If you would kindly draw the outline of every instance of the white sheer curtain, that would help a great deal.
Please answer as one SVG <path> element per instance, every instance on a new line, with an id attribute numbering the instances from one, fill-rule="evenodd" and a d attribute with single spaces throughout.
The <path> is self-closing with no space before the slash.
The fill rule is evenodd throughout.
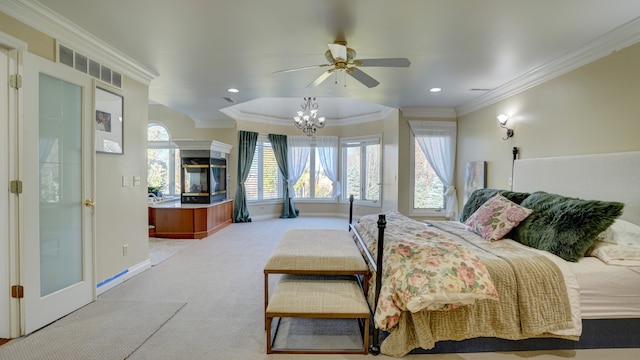
<path id="1" fill-rule="evenodd" d="M 436 173 L 441 182 L 446 186 L 445 196 L 446 206 L 446 214 L 447 218 L 452 220 L 457 219 L 458 211 L 458 205 L 456 191 L 454 184 L 454 174 L 456 151 L 457 123 L 452 121 L 409 121 L 411 129 L 423 153 Z"/>
<path id="2" fill-rule="evenodd" d="M 289 189 L 289 196 L 293 198 L 295 194 L 294 186 L 301 176 L 306 166 L 307 161 L 309 157 L 310 144 L 310 140 L 308 136 L 287 136 L 288 153 L 287 154 L 289 166 L 289 179 L 287 179 L 287 185 Z"/>
<path id="3" fill-rule="evenodd" d="M 321 163 L 327 176 L 332 182 L 332 198 L 341 195 L 341 188 L 340 183 L 338 180 L 338 138 L 334 136 L 317 136 L 315 139 L 316 145 Z"/>

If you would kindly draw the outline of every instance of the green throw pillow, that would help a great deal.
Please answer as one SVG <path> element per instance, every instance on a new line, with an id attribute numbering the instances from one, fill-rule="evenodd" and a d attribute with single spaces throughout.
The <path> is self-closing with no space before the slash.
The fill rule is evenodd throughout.
<path id="1" fill-rule="evenodd" d="M 525 245 L 552 253 L 568 261 L 576 262 L 583 257 L 601 232 L 607 229 L 622 212 L 624 204 L 617 202 L 610 202 L 572 198 L 544 192 L 534 192 L 522 202 L 521 206 L 531 209 L 534 212 L 509 233 L 511 238 Z"/>
<path id="2" fill-rule="evenodd" d="M 488 200 L 498 193 L 516 204 L 521 204 L 523 200 L 529 196 L 529 193 L 516 192 L 505 190 L 486 188 L 478 189 L 472 192 L 464 206 L 459 218 L 459 221 L 464 223 L 474 212 Z"/>

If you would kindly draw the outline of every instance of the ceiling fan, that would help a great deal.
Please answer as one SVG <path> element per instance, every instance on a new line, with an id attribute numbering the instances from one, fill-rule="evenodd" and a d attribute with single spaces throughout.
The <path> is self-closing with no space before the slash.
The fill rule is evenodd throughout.
<path id="1" fill-rule="evenodd" d="M 347 47 L 346 41 L 338 41 L 328 45 L 329 49 L 324 53 L 329 63 L 295 68 L 277 71 L 273 74 L 323 67 L 331 67 L 308 85 L 307 88 L 315 87 L 320 84 L 332 74 L 339 71 L 343 71 L 370 88 L 376 87 L 379 82 L 358 68 L 361 67 L 410 67 L 410 61 L 405 58 L 390 58 L 368 59 L 355 59 L 356 53 L 354 49 Z"/>

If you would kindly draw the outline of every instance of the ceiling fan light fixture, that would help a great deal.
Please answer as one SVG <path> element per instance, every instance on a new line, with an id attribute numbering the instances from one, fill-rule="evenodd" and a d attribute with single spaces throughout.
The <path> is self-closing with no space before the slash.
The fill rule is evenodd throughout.
<path id="1" fill-rule="evenodd" d="M 372 88 L 378 86 L 379 82 L 358 68 L 361 67 L 410 67 L 410 61 L 405 58 L 390 58 L 368 59 L 361 59 L 355 60 L 356 54 L 355 50 L 346 46 L 346 41 L 337 41 L 328 45 L 329 49 L 325 51 L 325 56 L 328 62 L 327 64 L 314 65 L 288 69 L 277 71 L 273 73 L 282 73 L 307 69 L 316 68 L 330 67 L 307 86 L 306 88 L 311 88 L 317 86 L 327 79 L 331 74 L 337 71 L 343 71 L 353 77 L 367 87 Z"/>

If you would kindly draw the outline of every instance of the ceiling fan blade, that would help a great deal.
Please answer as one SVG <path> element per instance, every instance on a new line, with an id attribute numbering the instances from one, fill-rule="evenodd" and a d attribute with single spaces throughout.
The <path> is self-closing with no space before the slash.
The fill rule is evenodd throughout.
<path id="1" fill-rule="evenodd" d="M 352 68 L 352 71 L 348 71 L 347 73 L 362 83 L 369 88 L 371 88 L 376 87 L 379 83 L 379 82 L 364 72 L 360 70 L 357 68 Z"/>
<path id="2" fill-rule="evenodd" d="M 319 65 L 314 65 L 301 67 L 293 68 L 282 70 L 276 71 L 271 74 L 273 74 L 291 72 L 296 71 L 309 69 L 321 67 L 331 66 L 333 64 L 323 64 Z"/>
<path id="3" fill-rule="evenodd" d="M 319 85 L 331 75 L 333 71 L 329 70 L 322 74 L 307 86 L 306 88 L 311 88 Z"/>
<path id="4" fill-rule="evenodd" d="M 358 62 L 361 64 L 357 66 L 370 67 L 410 67 L 410 61 L 405 58 L 382 58 L 380 59 L 364 59 L 354 60 L 354 63 Z"/>
<path id="5" fill-rule="evenodd" d="M 328 44 L 331 53 L 333 58 L 336 59 L 338 58 L 346 60 L 347 58 L 347 48 L 345 45 L 332 43 L 334 44 Z"/>

